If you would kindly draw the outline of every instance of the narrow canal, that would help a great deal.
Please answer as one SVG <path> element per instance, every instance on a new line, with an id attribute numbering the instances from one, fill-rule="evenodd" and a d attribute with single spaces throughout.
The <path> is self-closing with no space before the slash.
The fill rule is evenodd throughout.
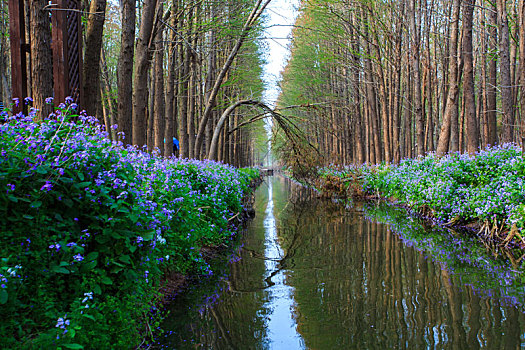
<path id="1" fill-rule="evenodd" d="M 317 199 L 311 192 L 294 184 L 282 177 L 276 176 L 267 179 L 256 192 L 256 217 L 249 226 L 227 264 L 218 262 L 213 277 L 194 286 L 170 305 L 170 314 L 162 327 L 167 331 L 159 340 L 157 348 L 182 349 L 474 349 L 517 349 L 525 347 L 524 278 L 508 258 L 496 257 L 482 245 L 454 233 L 427 228 L 419 220 L 407 218 L 406 213 L 398 209 L 369 203 L 355 203 L 347 206 Z"/>

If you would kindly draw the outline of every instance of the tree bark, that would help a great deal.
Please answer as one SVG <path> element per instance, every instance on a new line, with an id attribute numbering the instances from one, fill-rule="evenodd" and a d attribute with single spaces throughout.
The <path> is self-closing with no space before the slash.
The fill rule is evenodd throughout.
<path id="1" fill-rule="evenodd" d="M 90 114 L 94 114 L 97 109 L 97 98 L 100 87 L 100 67 L 102 43 L 106 9 L 106 0 L 92 0 L 89 9 L 86 30 L 85 51 L 83 65 L 83 108 Z"/>
<path id="2" fill-rule="evenodd" d="M 121 13 L 122 21 L 121 44 L 117 72 L 117 87 L 118 91 L 117 104 L 117 109 L 118 131 L 123 134 L 120 139 L 126 144 L 132 144 L 132 98 L 133 76 L 133 63 L 134 53 L 135 31 L 136 17 L 135 0 L 121 0 Z"/>
<path id="3" fill-rule="evenodd" d="M 371 132 L 372 134 L 369 140 L 372 145 L 370 146 L 374 148 L 374 163 L 378 163 L 382 161 L 381 142 L 380 131 L 378 123 L 377 104 L 377 99 L 376 95 L 372 64 L 370 59 L 371 55 L 370 44 L 366 33 L 363 39 L 363 45 L 366 50 L 367 55 L 364 59 L 364 72 L 366 88 L 366 104 L 368 107 L 368 115 L 370 122 Z M 368 33 L 369 19 L 364 11 L 364 28 Z"/>
<path id="4" fill-rule="evenodd" d="M 467 152 L 473 154 L 478 151 L 479 145 L 479 138 L 478 123 L 476 115 L 476 108 L 474 82 L 473 46 L 472 41 L 473 13 L 475 4 L 475 0 L 464 0 L 463 5 L 464 14 L 463 19 L 464 32 L 462 46 L 462 54 L 464 62 L 464 77 L 463 90 L 465 102 L 465 115 L 464 119 L 466 124 L 467 132 Z"/>
<path id="5" fill-rule="evenodd" d="M 488 137 L 487 144 L 492 146 L 496 145 L 498 141 L 497 126 L 497 118 L 496 114 L 497 104 L 497 55 L 496 55 L 498 43 L 497 16 L 497 11 L 496 4 L 494 4 L 492 9 L 489 13 L 489 28 L 490 46 L 492 50 L 492 54 L 490 56 L 488 67 L 488 84 L 486 93 L 487 97 L 487 119 Z"/>
<path id="6" fill-rule="evenodd" d="M 52 107 L 46 104 L 45 99 L 49 97 L 53 96 L 53 67 L 51 45 L 51 37 L 49 13 L 43 8 L 48 4 L 48 0 L 33 0 L 29 2 L 30 18 L 30 26 L 31 41 L 30 45 L 31 55 L 31 79 L 33 106 L 40 111 L 36 117 L 41 120 L 49 115 L 52 111 Z M 21 100 L 20 103 L 25 103 Z"/>
<path id="7" fill-rule="evenodd" d="M 180 131 L 179 129 L 180 143 L 180 157 L 185 158 L 189 158 L 189 147 L 188 124 L 188 114 L 187 114 L 189 102 L 189 85 L 190 63 L 190 56 L 189 47 L 181 51 L 181 60 L 183 64 L 179 81 L 180 88 L 179 99 L 179 123 Z"/>
<path id="8" fill-rule="evenodd" d="M 152 47 L 152 39 L 154 35 L 154 22 L 157 5 L 157 0 L 145 0 L 143 6 L 140 27 L 136 47 L 134 76 L 135 78 L 133 93 L 133 112 L 132 116 L 133 130 L 133 144 L 140 147 L 146 145 L 147 139 L 147 127 L 148 89 L 147 90 L 148 73 L 151 65 Z"/>
<path id="9" fill-rule="evenodd" d="M 102 71 L 101 73 L 103 81 L 103 88 L 101 96 L 106 96 L 108 108 L 108 114 L 109 112 L 108 120 L 109 124 L 106 129 L 109 134 L 110 140 L 117 140 L 115 130 L 111 127 L 117 124 L 115 113 L 114 103 L 112 94 L 111 89 L 111 85 L 109 81 L 109 74 L 106 61 L 104 49 L 102 47 L 101 60 Z"/>
<path id="10" fill-rule="evenodd" d="M 513 142 L 513 122 L 512 118 L 513 114 L 511 76 L 510 60 L 509 51 L 510 47 L 509 32 L 506 4 L 507 0 L 497 0 L 497 4 L 498 26 L 500 30 L 499 51 L 501 82 L 501 96 L 503 113 L 502 124 L 502 142 Z"/>
<path id="11" fill-rule="evenodd" d="M 194 154 L 198 156 L 200 154 L 207 123 L 210 118 L 213 106 L 221 85 L 224 79 L 240 49 L 258 19 L 271 0 L 258 0 L 253 8 L 253 9 L 243 27 L 241 33 L 228 57 L 225 62 L 216 80 L 207 102 L 206 103 L 204 112 L 199 124 L 197 136 L 195 142 L 195 149 Z"/>
<path id="12" fill-rule="evenodd" d="M 170 27 L 171 27 L 168 57 L 167 87 L 166 92 L 166 125 L 164 137 L 164 155 L 169 156 L 175 153 L 174 151 L 173 138 L 177 138 L 178 123 L 177 122 L 177 100 L 175 96 L 177 90 L 178 82 L 176 82 L 176 78 L 178 57 L 178 50 L 179 46 L 177 42 L 178 37 L 176 32 L 178 24 L 178 0 L 173 0 L 171 15 Z"/>
<path id="13" fill-rule="evenodd" d="M 525 0 L 520 0 L 519 9 L 518 20 L 520 31 L 520 94 L 521 116 L 521 149 L 522 153 L 525 153 Z"/>
<path id="14" fill-rule="evenodd" d="M 158 30 L 155 37 L 155 80 L 156 78 L 155 87 L 155 96 L 154 103 L 155 103 L 153 119 L 154 139 L 154 147 L 158 148 L 162 155 L 164 155 L 164 145 L 166 118 L 165 88 L 164 75 L 164 54 L 165 56 L 163 40 L 164 27 L 162 24 Z M 163 3 L 161 3 L 159 7 L 159 13 L 163 14 Z M 168 155 L 172 153 L 171 152 L 166 154 Z"/>
<path id="15" fill-rule="evenodd" d="M 417 0 L 410 0 L 410 25 L 413 39 L 412 46 L 412 67 L 414 82 L 414 111 L 416 123 L 417 147 L 418 156 L 424 156 L 425 152 L 424 145 L 424 125 L 422 105 L 420 67 L 420 51 L 419 47 L 420 43 L 420 20 L 419 11 L 416 10 Z"/>
<path id="16" fill-rule="evenodd" d="M 459 24 L 460 6 L 461 0 L 455 0 L 454 3 L 452 26 L 450 33 L 450 38 L 449 51 L 451 56 L 449 60 L 449 82 L 448 95 L 446 101 L 446 105 L 439 137 L 437 149 L 436 153 L 439 155 L 445 154 L 449 149 L 449 145 L 452 120 L 455 116 L 456 120 L 457 118 L 459 85 L 458 72 L 458 59 L 457 55 L 458 49 Z"/>

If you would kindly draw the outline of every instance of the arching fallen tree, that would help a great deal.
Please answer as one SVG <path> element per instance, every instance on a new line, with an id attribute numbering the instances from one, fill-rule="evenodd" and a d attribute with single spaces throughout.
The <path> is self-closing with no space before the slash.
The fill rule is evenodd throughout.
<path id="1" fill-rule="evenodd" d="M 255 100 L 239 100 L 228 107 L 222 114 L 218 121 L 213 134 L 207 159 L 217 160 L 218 141 L 225 122 L 235 109 L 243 105 L 249 105 L 257 107 L 263 110 L 263 113 L 254 117 L 238 126 L 238 127 L 246 125 L 265 118 L 272 118 L 278 125 L 284 133 L 287 139 L 289 140 L 292 151 L 300 156 L 305 152 L 304 145 L 318 153 L 317 148 L 309 142 L 300 128 L 295 125 L 291 118 L 285 116 L 279 113 L 277 109 L 273 109 L 262 102 Z M 286 109 L 302 107 L 313 107 L 313 105 L 302 105 L 300 106 L 289 106 L 281 109 Z"/>

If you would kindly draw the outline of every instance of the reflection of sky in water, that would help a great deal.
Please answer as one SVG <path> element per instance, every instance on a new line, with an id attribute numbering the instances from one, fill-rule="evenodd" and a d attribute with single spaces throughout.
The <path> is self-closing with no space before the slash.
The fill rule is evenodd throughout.
<path id="1" fill-rule="evenodd" d="M 268 300 L 263 307 L 268 311 L 266 323 L 269 348 L 276 349 L 305 349 L 304 342 L 297 330 L 297 325 L 293 317 L 294 300 L 293 297 L 293 288 L 286 284 L 286 270 L 280 270 L 274 276 L 270 276 L 280 268 L 278 261 L 284 257 L 284 253 L 278 242 L 276 222 L 274 214 L 273 188 L 272 181 L 269 181 L 268 192 L 268 202 L 265 214 L 264 224 L 265 232 L 265 255 L 266 277 L 271 277 L 271 282 L 276 284 L 267 289 Z"/>

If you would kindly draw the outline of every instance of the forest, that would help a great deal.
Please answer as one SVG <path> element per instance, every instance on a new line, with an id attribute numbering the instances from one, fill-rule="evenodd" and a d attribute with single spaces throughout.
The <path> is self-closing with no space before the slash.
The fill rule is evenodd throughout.
<path id="1" fill-rule="evenodd" d="M 41 116 L 49 114 L 53 110 L 46 101 L 60 84 L 53 79 L 53 66 L 52 31 L 47 23 L 56 14 L 70 6 L 77 7 L 76 12 L 68 12 L 68 19 L 77 14 L 81 14 L 82 27 L 80 40 L 83 44 L 81 66 L 82 80 L 80 108 L 95 116 L 111 131 L 110 139 L 121 139 L 126 144 L 147 145 L 149 150 L 156 148 L 168 156 L 174 153 L 186 158 L 204 158 L 208 155 L 212 137 L 223 109 L 240 100 L 260 100 L 264 87 L 261 77 L 261 64 L 263 60 L 263 49 L 258 43 L 262 28 L 261 16 L 269 1 L 188 1 L 184 0 L 166 1 L 155 0 L 137 1 L 132 0 L 60 1 L 51 7 L 46 0 L 21 1 L 25 16 L 25 43 L 30 42 L 30 49 L 24 56 L 31 61 L 28 67 L 27 95 L 33 99 L 33 107 L 42 110 Z M 225 120 L 218 136 L 215 154 L 217 159 L 238 166 L 253 164 L 258 156 L 255 150 L 257 144 L 266 140 L 261 125 L 241 124 L 250 108 L 241 105 Z M 0 4 L 0 32 L 2 36 L 0 44 L 0 89 L 3 103 L 8 107 L 11 102 L 11 78 L 8 1 L 2 0 Z M 117 129 L 110 129 L 111 125 L 118 125 Z M 55 101 L 57 105 L 65 101 Z"/>
<path id="2" fill-rule="evenodd" d="M 310 0 L 301 2 L 299 17 L 294 25 L 290 60 L 283 74 L 278 106 L 300 105 L 310 107 L 292 111 L 299 119 L 298 123 L 318 152 L 310 152 L 309 162 L 316 165 L 398 163 L 403 158 L 412 158 L 434 152 L 440 155 L 450 152 L 473 153 L 488 146 L 514 142 L 523 145 L 525 97 L 525 18 L 524 1 L 427 0 L 393 1 L 333 0 L 321 1 Z M 292 163 L 296 157 L 284 147 L 282 155 Z"/>
<path id="3" fill-rule="evenodd" d="M 157 343 L 166 312 L 166 297 L 174 295 L 187 278 L 206 278 L 214 274 L 210 258 L 233 247 L 250 213 L 263 213 L 260 248 L 275 245 L 278 256 L 268 257 L 265 251 L 248 251 L 265 269 L 256 289 L 272 300 L 272 288 L 293 282 L 294 278 L 271 279 L 295 268 L 285 263 L 296 248 L 284 249 L 286 221 L 274 216 L 273 183 L 288 184 L 275 187 L 277 205 L 292 211 L 287 175 L 309 195 L 304 205 L 326 205 L 319 196 L 336 198 L 326 224 L 347 222 L 345 211 L 361 210 L 354 200 L 367 202 L 355 219 L 384 222 L 407 244 L 395 246 L 404 250 L 415 244 L 414 265 L 426 263 L 421 250 L 453 265 L 473 258 L 477 263 L 490 254 L 510 260 L 513 273 L 520 274 L 525 243 L 525 0 L 299 0 L 291 23 L 273 5 L 281 0 L 0 0 L 0 249 L 0 335 L 10 348 L 148 348 Z M 364 247 L 392 239 L 384 232 L 369 239 L 382 225 L 368 223 L 355 233 L 345 226 L 335 231 L 328 226 L 311 234 L 296 221 L 292 243 L 309 236 L 306 248 L 324 242 L 316 251 L 351 251 L 360 236 Z M 269 43 L 280 39 L 267 34 L 270 27 L 290 27 L 289 54 L 279 78 L 279 93 L 275 102 L 264 99 L 269 89 L 266 68 L 271 61 Z M 272 169 L 260 169 L 266 164 L 282 172 L 262 185 L 264 207 L 250 208 L 253 190 Z M 369 265 L 387 268 L 389 277 L 398 272 L 375 260 L 375 250 L 357 253 Z M 323 279 L 321 269 L 345 264 L 329 264 L 314 263 L 305 276 Z M 482 248 L 474 239 L 461 243 L 455 230 L 469 232 L 485 244 Z M 399 274 L 373 285 L 400 284 L 404 276 Z M 321 223 L 317 214 L 304 210 L 312 228 Z M 380 201 L 398 206 L 395 213 L 376 205 Z M 520 276 L 507 282 L 521 292 Z M 405 209 L 421 218 L 424 225 L 415 224 Z M 493 284 L 505 283 L 507 266 Z M 284 22 L 269 24 L 272 13 L 282 17 Z M 222 292 L 232 289 L 221 273 Z M 240 252 L 228 253 L 233 264 L 239 261 Z M 299 311 L 289 320 L 307 322 Z M 444 228 L 430 233 L 427 224 Z M 337 241 L 351 242 L 347 250 Z M 347 275 L 333 279 L 350 281 Z"/>

